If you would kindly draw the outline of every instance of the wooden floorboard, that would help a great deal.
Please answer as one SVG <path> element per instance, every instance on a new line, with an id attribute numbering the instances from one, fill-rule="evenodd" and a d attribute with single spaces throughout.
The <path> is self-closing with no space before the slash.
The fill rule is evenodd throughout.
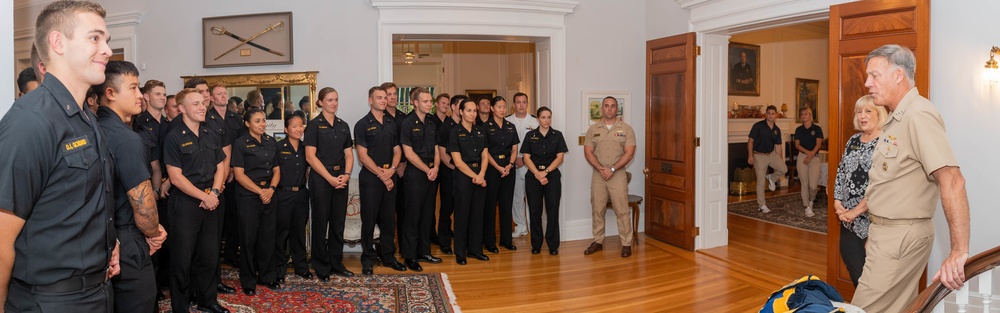
<path id="1" fill-rule="evenodd" d="M 460 307 L 465 312 L 757 312 L 771 292 L 799 277 L 812 273 L 825 279 L 826 249 L 825 235 L 784 227 L 738 216 L 729 215 L 730 241 L 728 246 L 692 252 L 641 236 L 631 258 L 621 258 L 618 237 L 609 237 L 605 243 L 605 250 L 586 257 L 582 252 L 589 244 L 589 240 L 563 242 L 558 256 L 549 256 L 545 247 L 540 255 L 530 255 L 527 237 L 515 238 L 519 251 L 502 250 L 500 254 L 488 254 L 492 260 L 484 262 L 472 259 L 464 266 L 455 264 L 454 256 L 441 255 L 436 247 L 433 252 L 445 260 L 442 264 L 423 264 L 425 272 L 443 272 L 447 274 Z M 352 271 L 361 272 L 357 253 L 347 253 L 344 262 Z M 396 273 L 390 269 L 378 266 L 375 273 Z"/>

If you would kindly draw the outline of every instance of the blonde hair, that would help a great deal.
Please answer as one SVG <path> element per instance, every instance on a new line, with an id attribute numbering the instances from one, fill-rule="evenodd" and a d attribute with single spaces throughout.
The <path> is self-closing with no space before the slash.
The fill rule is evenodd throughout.
<path id="1" fill-rule="evenodd" d="M 870 95 L 865 95 L 858 99 L 856 102 L 854 111 L 856 112 L 861 109 L 872 108 L 877 114 L 878 119 L 875 124 L 878 129 L 882 129 L 882 124 L 886 121 L 888 113 L 884 107 L 876 105 L 874 103 L 873 97 Z M 856 113 L 853 121 L 853 125 L 856 130 L 860 131 L 861 130 Z"/>
<path id="2" fill-rule="evenodd" d="M 106 12 L 102 6 L 96 3 L 88 1 L 57 1 L 46 6 L 36 19 L 34 43 L 38 50 L 40 59 L 43 63 L 47 63 L 49 59 L 48 53 L 50 48 L 48 40 L 48 36 L 50 32 L 55 31 L 59 32 L 68 39 L 73 39 L 74 34 L 73 32 L 78 20 L 76 14 L 81 13 L 93 13 L 101 17 L 102 19 L 106 17 Z"/>

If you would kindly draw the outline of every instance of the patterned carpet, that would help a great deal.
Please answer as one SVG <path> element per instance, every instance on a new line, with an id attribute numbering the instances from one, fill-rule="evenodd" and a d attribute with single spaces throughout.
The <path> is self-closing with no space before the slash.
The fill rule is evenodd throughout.
<path id="1" fill-rule="evenodd" d="M 813 210 L 816 216 L 810 217 L 805 216 L 804 211 L 806 207 L 802 205 L 801 196 L 798 192 L 795 193 L 771 197 L 766 199 L 767 205 L 771 212 L 764 214 L 758 211 L 758 206 L 755 200 L 728 204 L 728 213 L 735 214 L 767 222 L 825 234 L 827 233 L 827 209 L 826 198 L 822 198 L 816 202 Z"/>
<path id="2" fill-rule="evenodd" d="M 283 289 L 274 291 L 262 286 L 257 286 L 257 296 L 246 296 L 240 291 L 234 294 L 219 295 L 219 302 L 233 313 L 269 312 L 461 312 L 445 273 L 429 273 L 427 274 L 380 274 L 369 276 L 357 275 L 351 278 L 341 278 L 334 275 L 329 282 L 321 282 L 316 279 L 304 280 L 294 275 L 288 275 Z M 235 287 L 239 286 L 237 270 L 224 267 L 222 273 L 225 283 Z M 167 300 L 159 302 L 160 312 L 170 312 L 169 295 Z M 192 312 L 199 312 L 192 307 Z"/>

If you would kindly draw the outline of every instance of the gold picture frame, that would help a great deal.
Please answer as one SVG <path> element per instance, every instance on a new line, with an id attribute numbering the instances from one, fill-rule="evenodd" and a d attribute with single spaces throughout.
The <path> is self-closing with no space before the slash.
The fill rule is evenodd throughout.
<path id="1" fill-rule="evenodd" d="M 760 46 L 758 45 L 730 42 L 729 47 L 728 69 L 729 73 L 728 88 L 728 95 L 741 96 L 760 96 Z"/>
<path id="2" fill-rule="evenodd" d="M 811 109 L 813 117 L 813 123 L 818 122 L 818 111 L 817 113 L 819 96 L 819 80 L 796 78 L 795 81 L 796 101 L 795 118 L 797 123 L 802 123 L 801 117 L 798 110 L 808 106 Z"/>
<path id="3" fill-rule="evenodd" d="M 267 13 L 213 17 L 203 18 L 203 68 L 284 64 L 293 64 L 293 49 L 292 12 Z"/>

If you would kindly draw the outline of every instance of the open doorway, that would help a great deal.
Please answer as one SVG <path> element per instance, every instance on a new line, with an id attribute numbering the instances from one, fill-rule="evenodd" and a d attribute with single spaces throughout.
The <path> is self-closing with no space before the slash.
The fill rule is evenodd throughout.
<path id="1" fill-rule="evenodd" d="M 400 88 L 399 104 L 404 112 L 409 112 L 412 108 L 406 91 L 417 86 L 428 88 L 433 95 L 444 93 L 454 96 L 460 94 L 468 95 L 475 100 L 484 96 L 502 96 L 509 99 L 517 92 L 525 92 L 529 98 L 529 113 L 538 106 L 536 88 L 536 48 L 534 43 L 517 41 L 400 41 L 393 41 L 393 80 Z M 406 35 L 397 35 L 398 38 L 406 38 Z"/>

